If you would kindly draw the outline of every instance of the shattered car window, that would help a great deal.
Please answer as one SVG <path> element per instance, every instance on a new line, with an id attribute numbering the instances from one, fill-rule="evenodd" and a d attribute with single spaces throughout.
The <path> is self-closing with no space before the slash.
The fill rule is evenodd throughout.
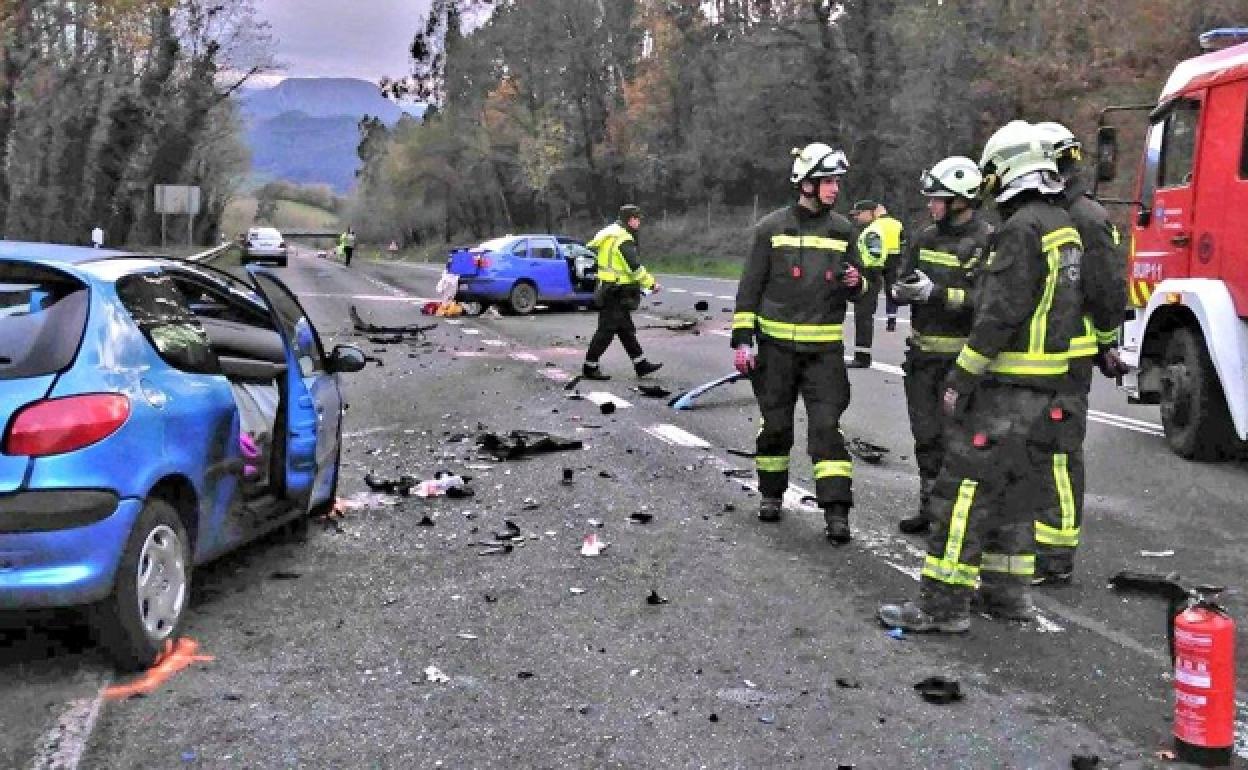
<path id="1" fill-rule="evenodd" d="M 194 373 L 215 374 L 220 372 L 218 360 L 212 350 L 205 330 L 192 313 L 170 277 L 165 274 L 147 273 L 124 277 L 116 283 L 118 296 L 142 332 L 163 359 L 175 368 Z"/>

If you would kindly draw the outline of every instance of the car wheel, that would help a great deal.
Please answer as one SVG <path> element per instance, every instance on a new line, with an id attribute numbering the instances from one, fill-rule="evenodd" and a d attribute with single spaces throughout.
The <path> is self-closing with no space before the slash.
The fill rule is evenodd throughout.
<path id="1" fill-rule="evenodd" d="M 1186 459 L 1197 460 L 1219 459 L 1231 451 L 1236 441 L 1226 400 L 1203 341 L 1189 327 L 1174 331 L 1165 348 L 1162 363 L 1161 388 L 1161 416 L 1166 438 L 1173 451 Z"/>
<path id="2" fill-rule="evenodd" d="M 510 309 L 517 315 L 527 315 L 535 309 L 538 299 L 536 288 L 530 283 L 521 282 L 512 287 L 509 298 Z"/>
<path id="3" fill-rule="evenodd" d="M 190 594 L 191 570 L 189 541 L 180 518 L 172 505 L 162 499 L 153 499 L 146 502 L 127 541 L 120 563 L 112 594 L 94 608 L 93 627 L 98 640 L 118 668 L 124 671 L 140 670 L 151 665 L 166 643 L 175 639 L 181 626 Z"/>

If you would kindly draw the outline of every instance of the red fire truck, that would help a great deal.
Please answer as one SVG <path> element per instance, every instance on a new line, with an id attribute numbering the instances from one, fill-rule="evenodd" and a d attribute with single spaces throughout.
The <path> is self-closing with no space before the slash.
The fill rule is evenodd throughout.
<path id="1" fill-rule="evenodd" d="M 1131 110 L 1147 110 L 1149 121 L 1133 199 L 1106 202 L 1131 204 L 1128 319 L 1122 328 L 1121 351 L 1132 372 L 1123 383 L 1132 402 L 1159 404 L 1167 441 L 1176 453 L 1189 459 L 1216 459 L 1248 446 L 1248 29 L 1214 30 L 1201 36 L 1202 47 L 1210 52 L 1179 63 L 1168 79 L 1157 104 L 1106 108 L 1102 114 L 1097 139 L 1097 181 L 1114 181 L 1118 141 L 1116 128 L 1108 123 L 1109 114 Z"/>

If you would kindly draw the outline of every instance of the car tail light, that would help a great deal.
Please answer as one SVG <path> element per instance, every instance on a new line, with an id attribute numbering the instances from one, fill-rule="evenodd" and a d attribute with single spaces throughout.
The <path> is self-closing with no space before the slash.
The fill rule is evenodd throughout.
<path id="1" fill-rule="evenodd" d="M 131 412 L 130 400 L 125 396 L 118 394 L 97 393 L 38 401 L 21 408 L 14 416 L 4 437 L 3 452 L 8 455 L 43 456 L 59 454 L 83 448 L 99 441 L 114 433 L 125 423 Z"/>
<path id="2" fill-rule="evenodd" d="M 478 269 L 483 269 L 491 267 L 491 262 L 487 254 L 476 254 L 474 257 L 474 263 Z"/>

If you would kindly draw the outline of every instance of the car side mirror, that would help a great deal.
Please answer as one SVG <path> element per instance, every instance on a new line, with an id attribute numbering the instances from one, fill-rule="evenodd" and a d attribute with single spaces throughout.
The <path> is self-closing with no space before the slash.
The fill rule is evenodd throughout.
<path id="1" fill-rule="evenodd" d="M 1097 173 L 1097 180 L 1101 182 L 1112 182 L 1116 177 L 1118 148 L 1116 132 L 1116 128 L 1112 126 L 1099 126 L 1097 133 L 1097 163 L 1096 167 Z"/>
<path id="2" fill-rule="evenodd" d="M 337 345 L 330 354 L 327 366 L 330 373 L 343 373 L 356 372 L 362 370 L 366 363 L 365 355 L 360 349 L 352 345 Z"/>

